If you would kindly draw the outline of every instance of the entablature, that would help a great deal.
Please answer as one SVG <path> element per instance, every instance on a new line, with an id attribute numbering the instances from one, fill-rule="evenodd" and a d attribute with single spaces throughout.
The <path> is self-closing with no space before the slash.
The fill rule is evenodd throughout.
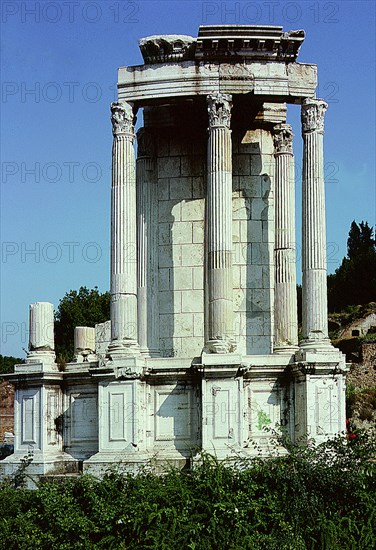
<path id="1" fill-rule="evenodd" d="M 314 97 L 317 84 L 317 66 L 312 64 L 250 61 L 246 60 L 240 63 L 211 61 L 184 61 L 180 63 L 175 62 L 127 67 L 120 67 L 118 75 L 118 99 L 134 103 L 141 107 L 153 103 L 153 101 L 168 98 L 194 97 L 208 94 L 218 91 L 225 94 L 252 94 L 259 97 L 271 98 L 289 103 L 301 103 L 304 98 Z"/>

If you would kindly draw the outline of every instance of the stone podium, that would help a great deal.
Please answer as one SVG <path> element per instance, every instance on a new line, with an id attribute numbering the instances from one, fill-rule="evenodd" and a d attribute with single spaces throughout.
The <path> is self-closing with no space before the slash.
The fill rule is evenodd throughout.
<path id="1" fill-rule="evenodd" d="M 47 371 L 59 393 L 54 415 L 61 419 L 59 448 L 71 468 L 74 462 L 79 470 L 99 472 L 120 461 L 130 470 L 148 461 L 188 465 L 203 450 L 224 459 L 234 451 L 251 457 L 255 444 L 267 453 L 274 441 L 269 429 L 284 430 L 294 442 L 323 441 L 345 430 L 345 357 L 329 343 L 327 328 L 323 140 L 326 103 L 316 97 L 317 66 L 296 62 L 304 31 L 283 32 L 280 26 L 200 26 L 197 38 L 182 35 L 150 36 L 139 41 L 145 64 L 118 69 L 118 101 L 110 105 L 113 137 L 111 204 L 111 320 L 99 328 L 95 351 L 92 332 L 78 326 L 76 358 L 60 373 L 49 354 L 45 368 L 32 370 L 30 361 L 8 378 L 18 387 L 16 416 L 23 415 L 22 402 L 29 383 L 45 391 Z M 295 183 L 292 127 L 286 123 L 287 104 L 301 105 L 303 149 L 303 281 L 303 316 L 302 341 L 298 343 L 295 249 Z M 135 131 L 136 115 L 143 109 L 143 127 Z M 46 422 L 43 410 L 35 421 L 40 426 Z M 16 458 L 22 442 L 16 431 Z"/>

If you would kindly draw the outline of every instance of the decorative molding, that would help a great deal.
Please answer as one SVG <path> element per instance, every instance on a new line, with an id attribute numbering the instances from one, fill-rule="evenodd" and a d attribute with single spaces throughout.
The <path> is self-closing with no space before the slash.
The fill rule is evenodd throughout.
<path id="1" fill-rule="evenodd" d="M 231 119 L 231 107 L 232 109 L 231 95 L 225 94 L 221 94 L 220 92 L 214 93 L 207 96 L 208 109 L 209 121 L 209 127 L 224 127 L 229 128 Z"/>
<path id="2" fill-rule="evenodd" d="M 304 30 L 295 30 L 284 32 L 281 26 L 241 25 L 205 25 L 199 27 L 195 57 L 197 59 L 228 59 L 229 56 L 254 59 L 283 61 L 288 63 L 296 60 L 305 36 Z"/>
<path id="3" fill-rule="evenodd" d="M 140 378 L 142 374 L 142 370 L 137 371 L 130 367 L 114 367 L 114 371 L 115 379 L 127 379 L 131 380 Z"/>
<path id="4" fill-rule="evenodd" d="M 178 62 L 182 60 L 194 59 L 194 56 L 196 44 L 196 39 L 187 35 L 154 35 L 143 38 L 139 40 L 139 45 L 145 64 L 150 64 L 170 62 Z"/>
<path id="5" fill-rule="evenodd" d="M 292 141 L 294 136 L 291 125 L 287 124 L 281 124 L 274 126 L 274 140 L 275 154 L 293 154 L 292 145 Z"/>
<path id="6" fill-rule="evenodd" d="M 246 65 L 245 63 L 238 63 L 234 64 L 219 64 L 219 80 L 242 80 L 247 81 L 253 90 L 253 84 L 254 76 L 250 65 Z"/>
<path id="7" fill-rule="evenodd" d="M 134 133 L 135 115 L 134 116 L 132 105 L 129 103 L 121 101 L 123 102 L 115 102 L 111 103 L 111 118 L 113 135 L 116 136 L 124 134 L 132 135 L 133 137 Z"/>
<path id="8" fill-rule="evenodd" d="M 303 134 L 313 132 L 315 131 L 320 133 L 324 133 L 324 117 L 328 104 L 324 100 L 320 99 L 310 99 L 308 98 L 303 101 L 301 109 L 301 113 L 302 129 Z"/>

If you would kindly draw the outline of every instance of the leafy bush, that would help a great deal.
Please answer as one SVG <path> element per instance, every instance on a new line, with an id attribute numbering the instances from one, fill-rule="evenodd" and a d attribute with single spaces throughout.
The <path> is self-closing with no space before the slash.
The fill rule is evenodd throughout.
<path id="1" fill-rule="evenodd" d="M 289 453 L 284 457 L 246 459 L 236 456 L 230 461 L 219 462 L 215 457 L 203 454 L 199 464 L 191 471 L 169 470 L 158 476 L 146 468 L 137 475 L 124 474 L 113 468 L 100 480 L 88 475 L 73 480 L 40 483 L 36 491 L 12 488 L 10 483 L 3 483 L 0 489 L 0 547 L 11 549 L 159 549 L 164 550 L 183 549 L 200 550 L 213 549 L 344 550 L 348 549 L 365 550 L 375 547 L 376 492 L 374 455 L 376 445 L 375 440 L 361 432 L 355 440 L 348 442 L 343 438 L 310 448 L 288 445 Z"/>

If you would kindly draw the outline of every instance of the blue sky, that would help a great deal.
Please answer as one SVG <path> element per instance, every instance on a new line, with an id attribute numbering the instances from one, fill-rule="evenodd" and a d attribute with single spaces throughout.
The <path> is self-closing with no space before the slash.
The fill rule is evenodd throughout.
<path id="1" fill-rule="evenodd" d="M 137 41 L 142 37 L 154 34 L 185 34 L 196 36 L 200 24 L 261 24 L 282 25 L 285 30 L 305 28 L 306 38 L 299 55 L 299 62 L 317 63 L 319 71 L 319 95 L 328 101 L 325 138 L 328 262 L 329 273 L 334 271 L 346 253 L 346 240 L 352 219 L 375 224 L 375 3 L 371 1 L 320 2 L 316 1 L 241 1 L 236 2 L 166 1 L 3 1 L 1 17 L 1 170 L 1 354 L 23 356 L 27 343 L 28 304 L 37 301 L 50 301 L 56 306 L 67 291 L 83 286 L 109 289 L 110 178 L 112 136 L 109 118 L 109 105 L 116 97 L 117 67 L 143 63 Z M 301 160 L 300 109 L 291 105 L 287 119 L 294 127 L 297 174 L 297 207 L 298 251 L 300 236 L 300 172 Z"/>

